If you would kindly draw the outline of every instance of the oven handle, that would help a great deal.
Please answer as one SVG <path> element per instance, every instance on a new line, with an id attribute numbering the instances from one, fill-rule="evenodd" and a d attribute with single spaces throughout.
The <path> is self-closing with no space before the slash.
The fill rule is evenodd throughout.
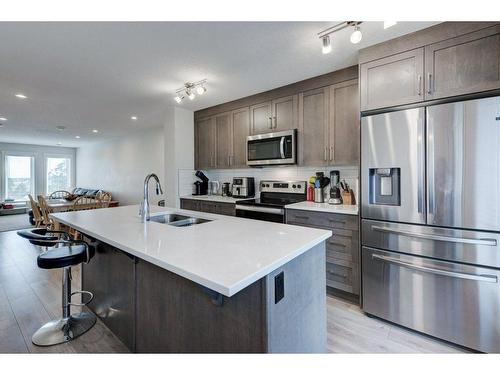
<path id="1" fill-rule="evenodd" d="M 265 207 L 250 206 L 242 205 L 237 205 L 235 206 L 236 210 L 259 212 L 275 214 L 283 215 L 284 213 L 284 209 Z"/>
<path id="2" fill-rule="evenodd" d="M 449 271 L 418 265 L 411 263 L 402 261 L 398 259 L 386 256 L 376 254 L 372 254 L 372 259 L 394 264 L 407 268 L 415 270 L 429 273 L 438 275 L 470 280 L 488 282 L 495 283 L 499 282 L 497 276 L 491 275 L 481 275 L 466 273 Z"/>
<path id="3" fill-rule="evenodd" d="M 426 239 L 447 242 L 459 243 L 476 245 L 497 246 L 497 241 L 494 239 L 482 239 L 464 238 L 422 233 L 417 233 L 409 231 L 388 228 L 377 226 L 372 226 L 371 229 L 377 231 L 403 235 L 405 236 Z"/>
<path id="4" fill-rule="evenodd" d="M 285 137 L 283 137 L 285 136 L 281 137 L 280 144 L 280 149 L 281 159 L 285 159 L 285 154 L 284 147 Z"/>

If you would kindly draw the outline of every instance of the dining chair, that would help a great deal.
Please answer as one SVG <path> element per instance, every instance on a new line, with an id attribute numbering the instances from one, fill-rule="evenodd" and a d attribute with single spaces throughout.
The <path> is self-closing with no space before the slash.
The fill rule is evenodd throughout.
<path id="1" fill-rule="evenodd" d="M 63 190 L 53 191 L 49 196 L 49 199 L 62 199 L 66 198 L 71 195 L 71 193 L 67 191 Z"/>
<path id="2" fill-rule="evenodd" d="M 40 209 L 37 203 L 34 199 L 31 194 L 28 194 L 33 215 L 33 219 L 35 223 L 35 227 L 37 228 L 41 228 L 45 226 L 44 223 L 44 219 Z"/>
<path id="3" fill-rule="evenodd" d="M 100 208 L 102 207 L 102 202 L 100 198 L 98 197 L 93 198 L 95 197 L 80 196 L 74 200 L 72 207 L 71 206 L 70 211 L 73 211 L 88 210 Z"/>
<path id="4" fill-rule="evenodd" d="M 44 196 L 42 195 L 38 195 L 37 200 L 38 198 L 38 205 L 40 208 L 41 213 L 43 220 L 43 226 L 49 229 L 54 229 L 54 222 L 49 216 L 49 215 L 51 211 Z"/>
<path id="5" fill-rule="evenodd" d="M 97 196 L 97 198 L 101 200 L 102 204 L 102 206 L 100 207 L 107 208 L 108 208 L 110 204 L 112 197 L 110 193 L 108 192 L 100 192 Z"/>

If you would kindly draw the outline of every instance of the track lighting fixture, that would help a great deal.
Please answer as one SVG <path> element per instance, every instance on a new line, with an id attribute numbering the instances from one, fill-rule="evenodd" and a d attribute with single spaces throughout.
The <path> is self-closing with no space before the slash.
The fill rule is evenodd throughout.
<path id="1" fill-rule="evenodd" d="M 207 80 L 206 79 L 196 82 L 189 82 L 185 83 L 183 87 L 176 90 L 176 94 L 174 99 L 179 105 L 186 96 L 191 100 L 194 100 L 196 96 L 195 91 L 199 95 L 203 95 L 207 90 L 205 85 L 206 85 Z"/>
<path id="2" fill-rule="evenodd" d="M 327 35 L 322 38 L 323 47 L 322 45 L 322 52 L 323 54 L 327 54 L 331 52 L 332 50 L 331 42 L 330 39 L 329 35 Z"/>
<path id="3" fill-rule="evenodd" d="M 356 44 L 360 42 L 362 38 L 362 34 L 359 26 L 363 21 L 343 21 L 318 33 L 318 37 L 322 40 L 322 50 L 323 54 L 331 53 L 332 49 L 330 37 L 333 33 L 337 32 L 349 27 L 354 27 L 354 30 L 350 37 L 350 41 L 354 44 Z"/>

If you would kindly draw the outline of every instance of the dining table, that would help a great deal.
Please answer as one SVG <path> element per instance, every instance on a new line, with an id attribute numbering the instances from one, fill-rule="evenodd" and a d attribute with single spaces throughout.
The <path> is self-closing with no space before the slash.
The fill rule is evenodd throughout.
<path id="1" fill-rule="evenodd" d="M 70 201 L 63 198 L 47 198 L 46 201 L 51 213 L 68 211 L 73 208 L 74 204 L 74 201 Z M 108 207 L 116 207 L 120 204 L 119 203 L 118 201 L 112 200 L 111 202 L 110 200 Z"/>

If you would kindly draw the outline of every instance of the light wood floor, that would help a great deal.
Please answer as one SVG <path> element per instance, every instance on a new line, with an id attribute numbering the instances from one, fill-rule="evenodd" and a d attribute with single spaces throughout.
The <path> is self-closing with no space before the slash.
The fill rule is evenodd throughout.
<path id="1" fill-rule="evenodd" d="M 37 249 L 26 241 L 17 236 L 15 232 L 2 232 L 0 236 L 0 353 L 119 353 L 128 352 L 127 348 L 99 321 L 89 332 L 69 343 L 48 347 L 37 347 L 31 343 L 31 336 L 39 327 L 50 320 L 59 318 L 61 313 L 61 270 L 40 270 L 36 264 Z M 463 352 L 463 349 L 442 342 L 364 315 L 358 306 L 333 297 L 327 297 L 328 313 L 328 351 L 335 353 L 454 353 Z M 79 289 L 79 271 L 78 267 L 73 270 L 73 290 Z"/>

